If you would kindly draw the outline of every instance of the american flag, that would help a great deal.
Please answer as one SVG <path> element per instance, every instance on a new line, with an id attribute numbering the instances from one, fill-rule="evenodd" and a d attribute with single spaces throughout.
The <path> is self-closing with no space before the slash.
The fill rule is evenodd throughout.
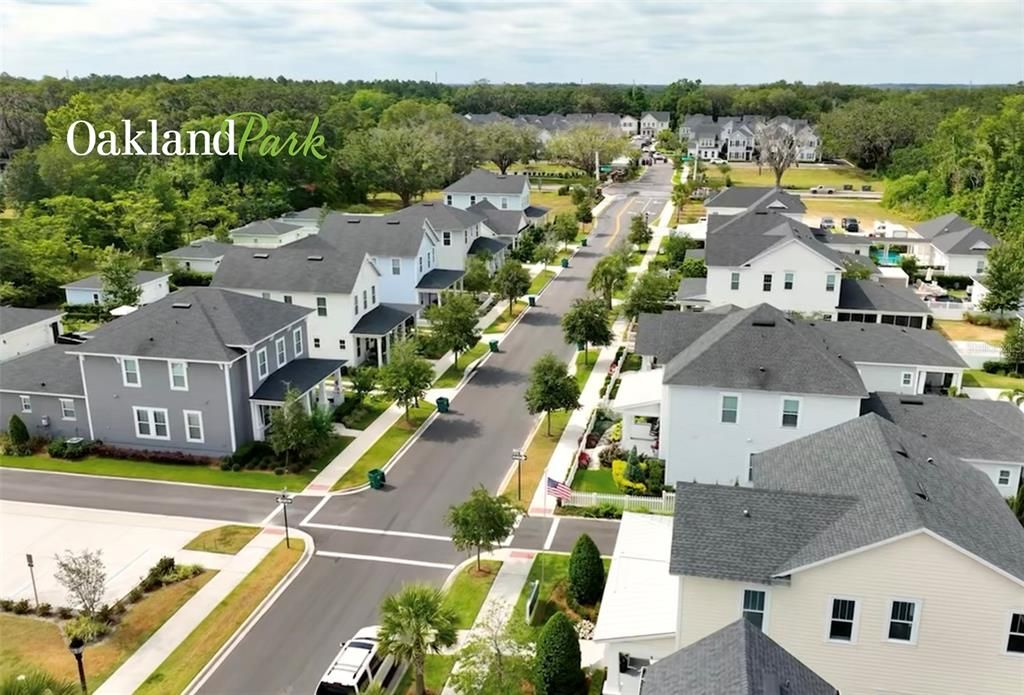
<path id="1" fill-rule="evenodd" d="M 564 501 L 570 498 L 572 493 L 571 488 L 564 483 L 549 477 L 548 476 L 546 485 L 548 494 Z"/>

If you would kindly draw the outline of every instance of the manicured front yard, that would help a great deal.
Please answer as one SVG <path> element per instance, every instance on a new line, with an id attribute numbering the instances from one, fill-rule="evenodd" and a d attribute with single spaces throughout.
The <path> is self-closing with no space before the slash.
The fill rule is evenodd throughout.
<path id="1" fill-rule="evenodd" d="M 486 341 L 481 341 L 468 351 L 459 355 L 458 365 L 453 364 L 442 374 L 434 384 L 434 388 L 451 388 L 458 385 L 465 373 L 466 368 L 472 363 L 488 352 L 489 346 Z"/>
<path id="2" fill-rule="evenodd" d="M 144 682 L 134 695 L 176 695 L 184 691 L 186 687 L 263 600 L 277 585 L 302 556 L 304 545 L 303 540 L 292 538 L 290 550 L 282 540 L 192 632 Z"/>
<path id="3" fill-rule="evenodd" d="M 427 692 L 433 695 L 438 695 L 446 683 L 454 664 L 455 656 L 443 654 L 427 654 L 425 659 L 424 678 Z M 394 692 L 399 695 L 413 695 L 415 691 L 413 669 L 409 667 Z"/>
<path id="4" fill-rule="evenodd" d="M 342 424 L 346 427 L 352 429 L 363 430 L 370 426 L 383 412 L 389 408 L 393 401 L 383 396 L 377 395 L 369 395 L 347 415 L 342 420 Z"/>
<path id="5" fill-rule="evenodd" d="M 1024 378 L 1018 378 L 1002 375 L 986 373 L 982 370 L 966 370 L 963 374 L 962 385 L 965 387 L 979 387 L 1005 390 L 1020 389 L 1024 389 Z"/>
<path id="6" fill-rule="evenodd" d="M 979 326 L 963 321 L 941 320 L 934 320 L 932 326 L 944 335 L 950 341 L 980 341 L 996 346 L 1001 346 L 1006 333 L 1005 329 L 988 326 Z"/>
<path id="7" fill-rule="evenodd" d="M 475 561 L 465 567 L 456 577 L 448 589 L 446 595 L 447 602 L 455 611 L 458 617 L 457 629 L 467 629 L 471 627 L 476 619 L 480 609 L 502 565 L 502 561 L 490 560 L 481 560 L 481 571 L 477 571 Z"/>
<path id="8" fill-rule="evenodd" d="M 184 549 L 197 551 L 230 554 L 236 554 L 261 531 L 260 527 L 237 525 L 225 525 L 202 532 L 186 545 Z"/>
<path id="9" fill-rule="evenodd" d="M 572 198 L 568 195 L 562 196 L 557 195 L 557 191 L 539 191 L 531 187 L 530 194 L 530 203 L 534 206 L 549 208 L 548 219 L 553 219 L 557 214 L 568 212 L 575 212 L 575 206 L 572 202 Z"/>
<path id="10" fill-rule="evenodd" d="M 508 311 L 507 302 L 500 302 L 503 306 L 503 311 L 484 331 L 485 334 L 504 333 L 515 319 L 528 307 L 527 302 L 518 299 L 513 305 L 511 318 Z"/>
<path id="11" fill-rule="evenodd" d="M 601 468 L 599 469 L 578 469 L 572 483 L 571 487 L 582 492 L 590 492 L 606 494 L 622 494 L 614 482 L 610 468 Z"/>
<path id="12" fill-rule="evenodd" d="M 100 642 L 85 647 L 84 654 L 90 688 L 95 690 L 216 573 L 212 571 L 206 571 L 196 577 L 169 585 L 147 594 L 137 603 L 131 606 L 111 633 Z M 66 641 L 57 622 L 43 619 L 0 613 L 0 678 L 21 673 L 28 668 L 37 668 L 61 679 L 77 683 L 78 679 L 75 660 L 69 653 Z"/>
<path id="13" fill-rule="evenodd" d="M 410 409 L 409 420 L 402 416 L 380 437 L 332 487 L 332 491 L 359 487 L 367 483 L 367 475 L 370 470 L 384 467 L 392 457 L 423 423 L 435 409 L 435 405 L 421 399 L 419 407 Z"/>
<path id="14" fill-rule="evenodd" d="M 579 606 L 579 612 L 569 606 L 568 587 L 568 574 L 569 554 L 539 553 L 535 557 L 529 573 L 513 612 L 511 619 L 521 621 L 525 620 L 525 606 L 529 595 L 531 583 L 535 580 L 540 580 L 538 599 L 532 622 L 529 626 L 533 641 L 537 638 L 548 619 L 557 612 L 562 612 L 575 622 L 583 618 L 596 622 L 598 611 L 597 607 Z M 610 559 L 604 559 L 606 577 L 611 563 Z"/>
<path id="15" fill-rule="evenodd" d="M 522 465 L 522 498 L 528 502 L 533 497 L 534 491 L 541 480 L 550 458 L 569 420 L 570 413 L 566 411 L 556 411 L 551 414 L 551 435 L 547 434 L 546 424 L 542 422 L 536 434 L 531 441 L 526 451 L 527 459 Z M 517 477 L 514 472 L 502 492 L 515 499 L 517 490 Z"/>

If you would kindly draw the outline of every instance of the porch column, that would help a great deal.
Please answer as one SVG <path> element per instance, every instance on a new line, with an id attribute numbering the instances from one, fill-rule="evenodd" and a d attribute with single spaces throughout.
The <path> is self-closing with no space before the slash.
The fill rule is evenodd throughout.
<path id="1" fill-rule="evenodd" d="M 377 350 L 377 358 L 378 368 L 383 366 L 382 336 L 377 336 L 375 339 L 375 343 Z"/>
<path id="2" fill-rule="evenodd" d="M 963 373 L 962 372 L 955 372 L 953 375 L 952 385 L 956 388 L 958 392 L 962 389 L 962 377 Z"/>
<path id="3" fill-rule="evenodd" d="M 320 382 L 318 386 L 319 406 L 322 407 L 326 407 L 327 403 L 325 380 Z"/>
<path id="4" fill-rule="evenodd" d="M 260 408 L 258 404 L 250 402 L 251 419 L 253 431 L 253 436 L 254 440 L 263 440 L 264 436 L 263 425 L 260 415 Z"/>
<path id="5" fill-rule="evenodd" d="M 334 401 L 335 405 L 340 405 L 343 401 L 343 392 L 341 386 L 341 377 L 340 370 L 336 370 L 333 375 L 334 381 L 333 392 Z"/>
<path id="6" fill-rule="evenodd" d="M 312 412 L 312 399 L 311 390 L 303 396 L 303 404 L 308 414 Z"/>

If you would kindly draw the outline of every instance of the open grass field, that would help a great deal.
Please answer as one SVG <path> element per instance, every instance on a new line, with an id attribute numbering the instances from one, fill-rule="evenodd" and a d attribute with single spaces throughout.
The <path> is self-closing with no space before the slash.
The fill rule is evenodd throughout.
<path id="1" fill-rule="evenodd" d="M 384 467 L 392 457 L 423 423 L 435 409 L 434 405 L 421 399 L 419 407 L 410 408 L 408 422 L 403 415 L 378 439 L 332 487 L 332 491 L 359 487 L 367 483 L 367 475 L 370 470 Z"/>
<path id="2" fill-rule="evenodd" d="M 558 195 L 556 191 L 545 191 L 530 190 L 530 203 L 535 206 L 549 208 L 548 218 L 551 219 L 557 214 L 565 212 L 574 212 L 575 210 L 571 197 L 567 195 L 563 196 Z"/>
<path id="3" fill-rule="evenodd" d="M 449 587 L 446 593 L 446 602 L 456 613 L 458 617 L 457 629 L 467 629 L 471 627 L 476 619 L 482 605 L 502 565 L 502 561 L 492 560 L 482 560 L 480 572 L 477 569 L 475 561 L 463 568 Z"/>
<path id="4" fill-rule="evenodd" d="M 944 335 L 950 341 L 978 341 L 987 343 L 994 346 L 1001 346 L 1005 336 L 1006 330 L 989 326 L 979 326 L 963 321 L 941 320 L 934 320 L 932 326 Z"/>
<path id="5" fill-rule="evenodd" d="M 236 554 L 253 538 L 258 535 L 261 529 L 253 526 L 233 525 L 225 525 L 202 532 L 186 545 L 183 549 L 226 554 Z"/>
<path id="6" fill-rule="evenodd" d="M 885 181 L 870 172 L 848 166 L 831 166 L 803 165 L 798 167 L 792 167 L 784 173 L 781 183 L 784 188 L 807 189 L 817 185 L 833 186 L 840 190 L 844 184 L 853 185 L 858 192 L 863 184 L 871 185 L 873 192 L 884 192 Z M 775 185 L 774 173 L 764 166 L 759 174 L 757 165 L 738 163 L 731 163 L 727 172 L 734 186 L 765 186 L 770 187 Z M 709 180 L 720 186 L 724 183 L 724 177 L 717 166 L 708 164 L 706 170 Z"/>

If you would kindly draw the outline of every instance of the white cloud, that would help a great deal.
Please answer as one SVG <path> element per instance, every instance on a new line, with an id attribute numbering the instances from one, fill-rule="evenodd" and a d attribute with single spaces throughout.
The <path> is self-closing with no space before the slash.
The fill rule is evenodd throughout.
<path id="1" fill-rule="evenodd" d="M 337 3 L 324 0 L 251 0 L 128 2 L 121 0 L 8 0 L 0 11 L 0 69 L 22 76 L 104 73 L 185 75 L 226 74 L 326 79 L 381 78 L 432 79 L 435 71 L 443 82 L 467 82 L 484 78 L 493 82 L 560 81 L 663 83 L 685 76 L 713 83 L 754 83 L 780 79 L 866 83 L 889 82 L 1014 82 L 1024 79 L 1024 4 L 1019 0 L 865 0 L 665 2 L 650 0 L 475 0 L 385 0 Z"/>

